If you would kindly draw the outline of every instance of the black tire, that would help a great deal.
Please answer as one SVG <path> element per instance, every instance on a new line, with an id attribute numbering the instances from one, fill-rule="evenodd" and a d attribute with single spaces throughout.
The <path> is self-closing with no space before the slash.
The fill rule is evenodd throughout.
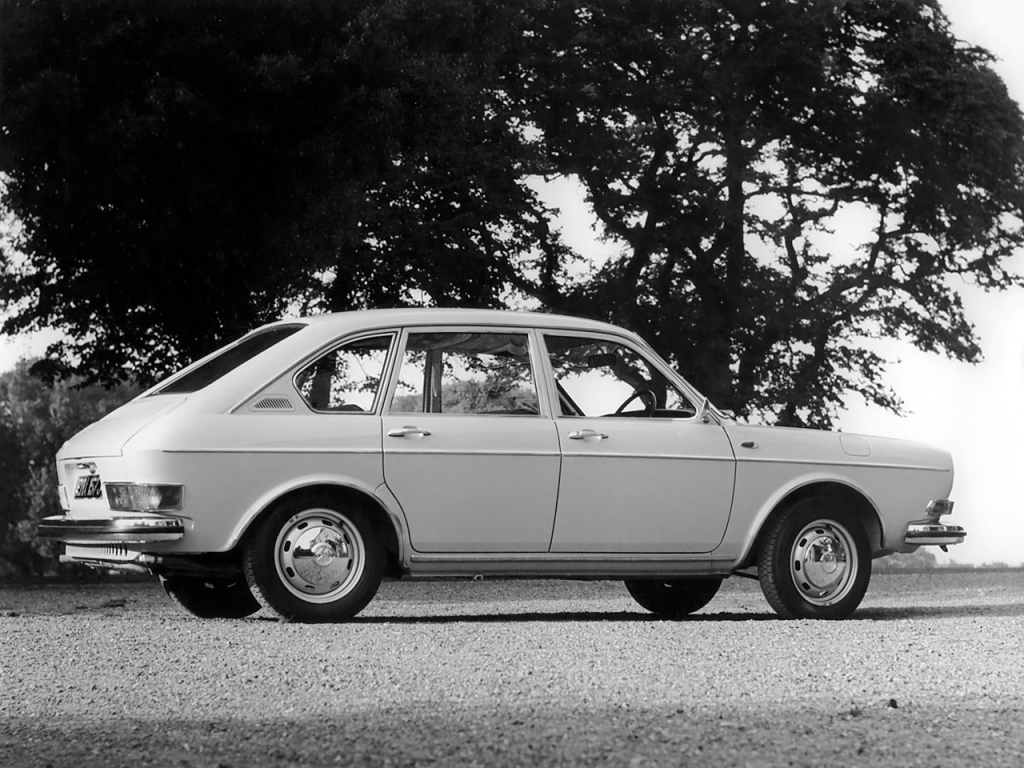
<path id="1" fill-rule="evenodd" d="M 375 595 L 383 574 L 385 555 L 380 538 L 366 509 L 329 494 L 308 494 L 287 499 L 275 506 L 246 541 L 243 551 L 244 572 L 251 591 L 264 607 L 285 620 L 312 623 L 344 621 L 357 615 Z"/>
<path id="2" fill-rule="evenodd" d="M 867 589 L 871 574 L 871 551 L 864 527 L 856 515 L 843 503 L 826 497 L 815 497 L 801 500 L 768 522 L 759 553 L 758 566 L 762 590 L 771 607 L 783 618 L 810 619 L 841 619 L 849 617 L 859 605 Z"/>
<path id="3" fill-rule="evenodd" d="M 679 618 L 698 611 L 709 603 L 717 593 L 722 583 L 722 578 L 688 578 L 684 579 L 632 579 L 624 581 L 627 590 L 637 603 L 648 611 L 667 618 Z"/>
<path id="4" fill-rule="evenodd" d="M 246 617 L 258 611 L 261 605 L 253 595 L 244 579 L 240 577 L 233 579 L 212 579 L 190 576 L 161 576 L 159 581 L 170 598 L 187 612 L 204 619 L 217 618 L 233 619 Z"/>

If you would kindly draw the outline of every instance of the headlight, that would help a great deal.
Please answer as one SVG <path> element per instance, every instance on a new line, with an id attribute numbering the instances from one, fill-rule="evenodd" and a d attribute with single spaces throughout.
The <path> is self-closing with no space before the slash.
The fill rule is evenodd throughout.
<path id="1" fill-rule="evenodd" d="M 954 504 L 952 500 L 931 500 L 926 509 L 926 516 L 936 518 L 952 513 Z"/>
<path id="2" fill-rule="evenodd" d="M 183 486 L 168 484 L 147 484 L 107 483 L 106 488 L 108 504 L 112 511 L 133 511 L 142 512 L 173 511 L 182 509 L 183 493 Z"/>

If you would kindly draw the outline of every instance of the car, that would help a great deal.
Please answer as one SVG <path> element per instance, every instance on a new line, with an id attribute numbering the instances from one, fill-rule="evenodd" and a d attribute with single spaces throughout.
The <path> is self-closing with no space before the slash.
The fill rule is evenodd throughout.
<path id="1" fill-rule="evenodd" d="M 620 580 L 642 609 L 677 619 L 704 608 L 729 576 L 756 577 L 769 604 L 781 617 L 835 619 L 850 617 L 866 593 L 874 557 L 963 542 L 965 529 L 939 520 L 952 511 L 953 460 L 947 452 L 913 442 L 843 433 L 744 424 L 713 405 L 632 332 L 601 322 L 542 313 L 462 309 L 396 309 L 341 312 L 272 323 L 188 366 L 69 439 L 56 457 L 63 514 L 41 520 L 39 535 L 66 543 L 61 560 L 101 568 L 149 571 L 184 610 L 203 618 L 242 618 L 262 609 L 291 622 L 338 622 L 354 618 L 373 598 L 383 578 L 540 578 Z"/>

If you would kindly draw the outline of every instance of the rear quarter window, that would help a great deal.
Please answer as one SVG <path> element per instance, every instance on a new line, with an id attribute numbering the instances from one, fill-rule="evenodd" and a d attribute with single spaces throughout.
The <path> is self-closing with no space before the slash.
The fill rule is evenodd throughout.
<path id="1" fill-rule="evenodd" d="M 151 395 L 172 394 L 184 394 L 197 392 L 306 326 L 300 323 L 274 327 L 254 332 L 228 347 L 196 368 L 181 376 L 173 379 L 167 384 L 152 392 Z"/>

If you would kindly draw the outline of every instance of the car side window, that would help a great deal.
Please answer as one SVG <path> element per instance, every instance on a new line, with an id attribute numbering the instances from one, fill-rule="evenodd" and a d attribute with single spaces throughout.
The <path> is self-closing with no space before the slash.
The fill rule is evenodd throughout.
<path id="1" fill-rule="evenodd" d="M 539 411 L 535 380 L 530 359 L 529 336 L 523 333 L 480 332 L 416 332 L 410 334 L 400 366 L 396 389 L 389 411 L 393 413 L 425 413 L 515 415 L 537 415 Z"/>
<path id="2" fill-rule="evenodd" d="M 389 350 L 394 336 L 389 334 L 355 340 L 336 348 L 301 370 L 295 380 L 295 385 L 304 400 L 311 409 L 322 412 L 373 412 L 375 408 L 382 381 Z"/>
<path id="3" fill-rule="evenodd" d="M 696 410 L 688 398 L 647 359 L 629 346 L 610 340 L 550 334 L 545 336 L 551 367 L 554 374 L 561 415 L 583 417 L 617 416 L 622 417 L 688 418 L 696 415 Z"/>

